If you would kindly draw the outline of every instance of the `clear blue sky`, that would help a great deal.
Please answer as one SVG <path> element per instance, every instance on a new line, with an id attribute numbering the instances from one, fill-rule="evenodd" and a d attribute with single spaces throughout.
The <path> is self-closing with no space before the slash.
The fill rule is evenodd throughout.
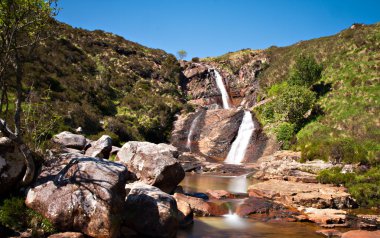
<path id="1" fill-rule="evenodd" d="M 172 53 L 184 48 L 188 53 L 187 60 L 196 56 L 200 57 L 215 56 L 244 48 L 263 49 L 272 45 L 283 46 L 293 44 L 299 41 L 335 34 L 356 22 L 361 23 L 372 24 L 380 21 L 380 0 L 239 0 L 60 0 L 59 4 L 62 9 L 58 15 L 57 19 L 73 26 L 91 30 L 100 29 L 120 35 L 127 39 L 152 48 L 159 48 Z"/>

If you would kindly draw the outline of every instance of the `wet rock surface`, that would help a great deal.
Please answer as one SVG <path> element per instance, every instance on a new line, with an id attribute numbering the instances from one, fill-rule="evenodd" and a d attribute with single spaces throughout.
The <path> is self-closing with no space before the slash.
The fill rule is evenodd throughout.
<path id="1" fill-rule="evenodd" d="M 210 189 L 205 192 L 209 195 L 208 196 L 214 199 L 220 200 L 221 199 L 231 199 L 236 197 L 235 195 L 227 191 L 223 190 L 210 190 Z"/>
<path id="2" fill-rule="evenodd" d="M 228 208 L 222 204 L 221 205 L 216 203 L 210 202 L 208 202 L 200 198 L 189 196 L 183 194 L 175 193 L 173 196 L 177 202 L 178 203 L 187 203 L 193 211 L 195 215 L 200 216 L 221 216 L 228 213 Z"/>
<path id="3" fill-rule="evenodd" d="M 175 157 L 177 152 L 173 149 L 174 147 L 168 145 L 160 144 L 159 145 L 147 142 L 142 142 L 133 141 L 125 143 L 117 155 L 116 160 L 124 164 L 135 174 L 137 178 L 147 184 L 155 186 L 168 193 L 172 192 L 185 176 L 185 173 L 182 167 Z"/>
<path id="4" fill-rule="evenodd" d="M 323 235 L 330 238 L 331 237 L 341 237 L 342 233 L 341 231 L 334 229 L 324 229 L 316 231 L 316 233 Z"/>
<path id="5" fill-rule="evenodd" d="M 281 219 L 285 221 L 296 221 L 296 216 L 301 215 L 297 210 L 288 208 L 283 205 L 279 203 L 274 202 L 268 199 L 257 197 L 251 197 L 245 199 L 237 206 L 236 210 L 236 214 L 242 217 L 247 217 L 263 221 L 265 221 L 277 219 L 277 220 Z"/>

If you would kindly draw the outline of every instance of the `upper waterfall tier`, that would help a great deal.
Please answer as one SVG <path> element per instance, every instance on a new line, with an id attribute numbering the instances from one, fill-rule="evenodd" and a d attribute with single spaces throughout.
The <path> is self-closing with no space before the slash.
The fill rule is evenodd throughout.
<path id="1" fill-rule="evenodd" d="M 214 72 L 217 86 L 220 91 L 222 95 L 223 108 L 226 109 L 230 109 L 230 101 L 228 93 L 224 84 L 223 79 L 219 72 L 218 71 L 214 69 Z"/>

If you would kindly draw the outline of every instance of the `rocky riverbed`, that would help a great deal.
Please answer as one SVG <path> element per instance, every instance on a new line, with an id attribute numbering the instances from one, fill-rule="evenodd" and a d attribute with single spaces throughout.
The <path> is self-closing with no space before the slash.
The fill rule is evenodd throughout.
<path id="1" fill-rule="evenodd" d="M 194 218 L 201 217 L 222 217 L 232 213 L 236 216 L 253 221 L 270 223 L 309 222 L 317 224 L 323 228 L 317 232 L 328 236 L 335 235 L 343 237 L 377 237 L 378 231 L 347 231 L 347 229 L 380 229 L 380 215 L 352 213 L 357 204 L 344 187 L 316 183 L 316 173 L 324 169 L 342 165 L 316 161 L 301 163 L 299 152 L 280 151 L 268 156 L 261 157 L 254 163 L 232 165 L 215 162 L 190 152 L 180 152 L 173 145 L 133 141 L 126 143 L 120 148 L 112 146 L 112 139 L 108 136 L 103 136 L 96 141 L 91 141 L 81 135 L 63 132 L 54 137 L 55 149 L 51 151 L 33 185 L 27 190 L 26 205 L 41 214 L 54 224 L 58 230 L 67 232 L 50 236 L 53 237 L 132 237 L 137 236 L 175 237 L 179 229 L 187 229 L 192 226 Z M 8 171 L 16 171 L 13 180 L 2 178 L 1 184 L 16 183 L 23 166 L 15 162 L 20 156 L 13 144 L 3 138 L 1 139 L 2 157 Z M 198 176 L 198 184 L 193 188 L 177 186 L 185 178 L 185 171 Z M 230 185 L 212 188 L 212 184 L 208 184 L 205 176 L 212 178 L 227 178 Z M 206 183 L 201 190 L 199 184 Z"/>

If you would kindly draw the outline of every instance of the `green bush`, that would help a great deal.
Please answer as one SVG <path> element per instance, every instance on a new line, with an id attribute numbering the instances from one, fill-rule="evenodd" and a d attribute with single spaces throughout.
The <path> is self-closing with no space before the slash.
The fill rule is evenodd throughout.
<path id="1" fill-rule="evenodd" d="M 42 216 L 36 212 L 26 207 L 24 203 L 24 198 L 20 197 L 13 197 L 4 199 L 0 207 L 0 222 L 2 225 L 12 229 L 19 230 L 23 230 L 27 228 L 32 229 L 32 232 L 42 229 L 46 233 L 50 234 L 56 231 L 52 223 Z"/>
<path id="2" fill-rule="evenodd" d="M 294 85 L 309 87 L 320 79 L 323 67 L 316 62 L 314 58 L 315 57 L 300 55 L 296 60 L 296 62 L 294 66 L 291 71 L 289 79 L 289 84 Z"/>
<path id="3" fill-rule="evenodd" d="M 375 153 L 374 152 L 377 148 L 375 144 L 370 140 L 361 139 L 346 135 L 343 131 L 333 128 L 327 126 L 317 122 L 312 122 L 300 130 L 297 135 L 297 149 L 302 151 L 302 161 L 320 159 L 333 162 L 334 163 L 358 163 L 362 164 L 375 165 L 379 164 Z"/>
<path id="4" fill-rule="evenodd" d="M 201 62 L 200 61 L 199 57 L 193 57 L 191 61 L 197 63 Z"/>
<path id="5" fill-rule="evenodd" d="M 26 224 L 24 217 L 26 214 L 26 210 L 23 199 L 12 197 L 13 198 L 3 200 L 3 203 L 0 208 L 0 222 L 1 224 L 10 228 L 17 229 L 22 229 Z"/>
<path id="6" fill-rule="evenodd" d="M 349 192 L 356 200 L 359 205 L 365 207 L 380 207 L 380 167 L 373 167 L 364 173 L 359 171 L 352 173 L 341 173 L 341 168 L 336 168 L 328 169 L 321 171 L 317 177 L 318 181 L 322 183 L 330 183 L 338 185 L 343 185 L 347 187 Z"/>
<path id="7" fill-rule="evenodd" d="M 288 81 L 283 81 L 283 82 L 272 85 L 268 91 L 267 95 L 271 97 L 273 96 L 277 96 L 284 92 L 288 89 L 289 85 L 287 82 Z"/>
<path id="8" fill-rule="evenodd" d="M 281 123 L 276 129 L 276 135 L 277 141 L 282 143 L 282 149 L 289 149 L 291 144 L 291 141 L 294 136 L 295 132 L 295 128 L 294 124 L 293 124 L 285 122 L 283 123 Z"/>
<path id="9" fill-rule="evenodd" d="M 313 106 L 316 99 L 315 93 L 314 93 L 306 88 L 299 86 L 290 86 L 282 94 L 275 98 L 273 102 L 274 111 L 279 117 L 279 119 L 285 121 L 296 124 L 296 125 L 300 123 L 307 111 L 309 111 Z"/>

